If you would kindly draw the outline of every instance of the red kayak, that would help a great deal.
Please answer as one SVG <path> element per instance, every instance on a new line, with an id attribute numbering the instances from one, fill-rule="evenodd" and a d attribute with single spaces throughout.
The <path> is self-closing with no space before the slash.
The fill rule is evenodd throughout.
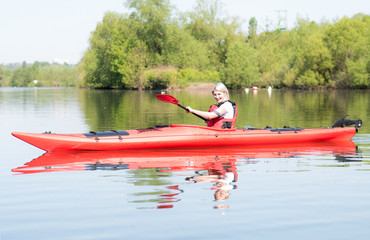
<path id="1" fill-rule="evenodd" d="M 12 135 L 34 146 L 49 152 L 56 151 L 107 151 L 147 149 L 188 148 L 196 148 L 226 146 L 252 146 L 261 145 L 284 144 L 316 142 L 335 141 L 349 140 L 356 134 L 356 127 L 325 128 L 315 129 L 287 128 L 244 129 L 219 129 L 207 127 L 190 125 L 169 125 L 167 126 L 158 126 L 153 128 L 128 130 L 66 134 L 42 133 L 29 133 L 13 132 Z"/>

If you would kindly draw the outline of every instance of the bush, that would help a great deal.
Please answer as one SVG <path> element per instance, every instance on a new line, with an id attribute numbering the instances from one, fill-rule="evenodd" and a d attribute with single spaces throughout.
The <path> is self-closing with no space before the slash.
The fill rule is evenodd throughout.
<path id="1" fill-rule="evenodd" d="M 357 61 L 347 61 L 347 66 L 349 77 L 351 83 L 350 85 L 355 88 L 365 88 L 370 87 L 370 82 L 369 73 L 367 67 L 368 63 L 365 58 L 362 58 Z"/>
<path id="2" fill-rule="evenodd" d="M 203 75 L 203 82 L 220 82 L 221 80 L 220 75 L 218 71 L 204 71 L 202 75 Z"/>
<path id="3" fill-rule="evenodd" d="M 307 70 L 304 74 L 299 77 L 298 78 L 295 83 L 295 86 L 301 88 L 308 88 L 317 87 L 323 84 L 324 82 L 324 78 L 318 72 L 310 71 L 312 70 Z"/>
<path id="4" fill-rule="evenodd" d="M 141 80 L 142 86 L 143 88 L 148 90 L 161 89 L 165 89 L 167 88 L 178 81 L 178 74 L 176 70 L 172 69 L 151 69 L 144 71 L 141 76 Z"/>
<path id="5" fill-rule="evenodd" d="M 200 72 L 192 68 L 187 68 L 183 69 L 180 69 L 179 72 L 179 76 L 182 81 L 189 82 L 198 82 L 202 81 Z"/>
<path id="6" fill-rule="evenodd" d="M 216 82 L 220 81 L 220 79 L 219 72 L 215 71 L 199 71 L 195 69 L 191 68 L 185 68 L 187 69 L 183 69 L 179 70 L 179 79 L 180 81 L 185 83 L 190 82 Z"/>

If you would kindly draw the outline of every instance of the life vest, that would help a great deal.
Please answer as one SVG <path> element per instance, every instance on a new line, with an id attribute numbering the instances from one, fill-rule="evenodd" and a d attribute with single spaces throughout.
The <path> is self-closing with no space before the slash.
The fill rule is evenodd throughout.
<path id="1" fill-rule="evenodd" d="M 235 125 L 237 117 L 237 113 L 238 111 L 237 106 L 235 103 L 228 100 L 226 101 L 216 105 L 211 105 L 209 112 L 212 112 L 220 107 L 223 103 L 228 102 L 229 102 L 232 104 L 234 111 L 234 115 L 232 119 L 224 119 L 224 118 L 219 116 L 215 118 L 207 120 L 207 127 L 212 127 L 226 129 L 230 129 L 235 128 Z"/>

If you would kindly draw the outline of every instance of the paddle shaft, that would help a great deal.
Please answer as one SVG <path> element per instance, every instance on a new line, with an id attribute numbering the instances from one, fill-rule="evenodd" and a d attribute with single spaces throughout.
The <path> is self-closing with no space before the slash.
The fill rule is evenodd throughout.
<path id="1" fill-rule="evenodd" d="M 191 113 L 194 115 L 200 118 L 205 121 L 207 121 L 207 119 L 206 119 L 201 116 L 196 114 L 197 113 Z M 183 109 L 187 111 L 188 111 L 186 107 L 178 103 L 177 106 L 178 106 Z"/>

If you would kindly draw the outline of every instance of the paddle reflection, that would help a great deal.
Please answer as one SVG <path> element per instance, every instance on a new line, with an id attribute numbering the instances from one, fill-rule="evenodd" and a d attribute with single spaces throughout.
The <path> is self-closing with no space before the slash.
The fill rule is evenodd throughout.
<path id="1" fill-rule="evenodd" d="M 332 142 L 283 145 L 263 146 L 250 148 L 246 147 L 225 147 L 198 149 L 145 150 L 139 151 L 61 152 L 53 152 L 47 153 L 11 171 L 15 174 L 27 174 L 46 173 L 64 171 L 103 171 L 134 170 L 132 175 L 128 177 L 128 182 L 136 186 L 149 186 L 152 190 L 136 193 L 137 200 L 131 202 L 138 203 L 155 202 L 157 208 L 172 208 L 176 202 L 180 202 L 183 191 L 177 182 L 171 177 L 174 172 L 186 172 L 183 184 L 195 183 L 193 184 L 208 183 L 214 195 L 215 208 L 228 208 L 228 204 L 222 204 L 229 199 L 231 189 L 237 189 L 238 173 L 236 164 L 257 164 L 260 158 L 288 158 L 307 155 L 333 155 L 337 161 L 350 161 L 356 154 L 356 146 L 352 141 Z M 139 199 L 145 195 L 144 201 Z"/>

